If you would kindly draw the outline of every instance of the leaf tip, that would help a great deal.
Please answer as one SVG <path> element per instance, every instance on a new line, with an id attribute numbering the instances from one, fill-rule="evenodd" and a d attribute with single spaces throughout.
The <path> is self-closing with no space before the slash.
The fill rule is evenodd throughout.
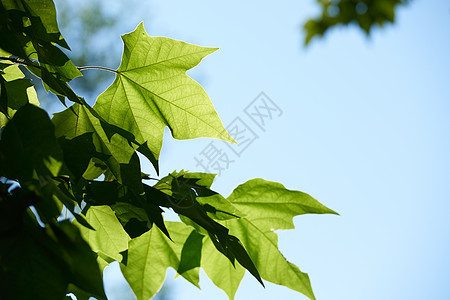
<path id="1" fill-rule="evenodd" d="M 237 144 L 236 140 L 227 132 L 229 131 L 224 130 L 220 135 L 220 137 L 219 138 L 225 141 L 233 144 Z"/>
<path id="2" fill-rule="evenodd" d="M 339 216 L 341 215 L 337 212 L 327 207 L 326 206 L 327 212 L 325 213 L 333 214 Z"/>
<path id="3" fill-rule="evenodd" d="M 136 28 L 137 31 L 137 29 L 144 30 L 145 32 L 144 24 L 144 23 L 145 22 L 141 21 Z"/>

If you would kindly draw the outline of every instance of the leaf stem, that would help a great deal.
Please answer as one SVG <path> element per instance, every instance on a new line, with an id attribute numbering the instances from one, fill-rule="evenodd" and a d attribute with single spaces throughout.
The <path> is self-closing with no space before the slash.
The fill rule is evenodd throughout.
<path id="1" fill-rule="evenodd" d="M 142 178 L 145 180 L 154 180 L 158 181 L 161 179 L 151 177 Z"/>
<path id="2" fill-rule="evenodd" d="M 81 67 L 77 67 L 78 70 L 81 71 L 89 69 L 94 69 L 103 70 L 115 73 L 120 73 L 116 70 L 114 70 L 106 67 L 96 66 L 83 66 Z"/>

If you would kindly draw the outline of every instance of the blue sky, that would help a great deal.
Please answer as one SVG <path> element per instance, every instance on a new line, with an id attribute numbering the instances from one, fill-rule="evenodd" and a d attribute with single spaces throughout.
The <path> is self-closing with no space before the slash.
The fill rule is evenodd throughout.
<path id="1" fill-rule="evenodd" d="M 219 51 L 209 56 L 189 74 L 203 85 L 225 125 L 239 115 L 258 134 L 258 138 L 217 178 L 214 187 L 226 196 L 239 184 L 256 177 L 280 182 L 288 188 L 306 192 L 341 214 L 301 216 L 294 218 L 296 229 L 279 233 L 279 246 L 285 257 L 309 274 L 316 297 L 320 300 L 423 299 L 450 299 L 448 284 L 450 276 L 450 220 L 448 216 L 450 189 L 450 117 L 450 57 L 450 5 L 448 1 L 416 1 L 398 11 L 396 24 L 375 30 L 369 39 L 355 27 L 344 27 L 333 30 L 323 39 L 315 40 L 305 50 L 301 24 L 320 11 L 314 0 L 302 1 L 237 1 L 217 2 L 195 1 L 151 1 L 137 12 L 137 16 L 128 18 L 120 33 L 132 31 L 142 18 L 149 35 L 165 36 L 204 46 L 219 47 Z M 194 159 L 211 141 L 207 139 L 175 141 L 167 131 L 160 161 L 162 175 L 181 168 L 201 172 Z M 264 133 L 246 118 L 243 110 L 260 92 L 264 92 L 283 110 L 283 114 L 267 123 Z M 246 275 L 235 299 L 307 299 L 303 295 L 269 283 L 264 290 L 251 276 Z M 180 279 L 169 282 L 173 299 L 227 299 L 225 293 L 213 286 L 204 275 L 201 279 L 202 292 Z M 107 291 L 112 299 L 119 299 L 114 290 L 121 285 L 113 266 L 105 275 Z M 153 172 L 147 164 L 146 171 Z"/>

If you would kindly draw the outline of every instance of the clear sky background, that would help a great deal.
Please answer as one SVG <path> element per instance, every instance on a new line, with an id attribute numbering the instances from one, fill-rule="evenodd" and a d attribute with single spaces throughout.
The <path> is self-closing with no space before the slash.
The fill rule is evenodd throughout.
<path id="1" fill-rule="evenodd" d="M 219 51 L 209 56 L 189 74 L 203 85 L 225 125 L 239 115 L 260 137 L 218 177 L 213 187 L 226 196 L 239 184 L 256 177 L 279 182 L 290 188 L 308 193 L 341 215 L 308 215 L 294 218 L 295 230 L 279 232 L 279 247 L 286 258 L 309 274 L 316 297 L 320 300 L 450 299 L 450 220 L 449 216 L 450 176 L 450 2 L 417 0 L 398 10 L 396 23 L 381 30 L 376 29 L 368 39 L 357 27 L 342 27 L 331 31 L 324 39 L 315 39 L 307 49 L 303 47 L 302 23 L 320 12 L 314 0 L 290 1 L 235 1 L 217 2 L 181 1 L 151 1 L 142 8 L 136 7 L 136 16 L 125 16 L 126 23 L 119 33 L 132 32 L 142 18 L 147 32 L 154 36 L 165 36 L 204 46 L 219 47 Z M 167 130 L 160 162 L 162 176 L 176 169 L 202 171 L 194 159 L 211 141 L 207 139 L 174 141 Z M 244 116 L 243 109 L 263 90 L 283 110 L 283 114 L 267 123 L 266 131 L 262 132 Z M 265 290 L 247 273 L 236 295 L 236 299 L 307 299 L 302 294 L 268 283 Z M 227 299 L 226 295 L 212 284 L 206 276 L 201 276 L 201 291 L 180 279 L 169 281 L 171 299 Z M 116 267 L 109 267 L 105 273 L 107 293 L 111 299 L 123 299 L 118 290 L 122 286 Z M 148 164 L 144 170 L 154 173 Z M 117 34 L 117 48 L 121 44 Z M 226 150 L 226 145 L 215 142 Z"/>

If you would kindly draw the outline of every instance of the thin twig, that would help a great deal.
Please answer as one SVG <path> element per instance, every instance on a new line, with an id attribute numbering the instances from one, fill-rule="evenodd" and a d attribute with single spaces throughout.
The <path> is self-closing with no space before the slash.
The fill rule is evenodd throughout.
<path id="1" fill-rule="evenodd" d="M 9 57 L 0 57 L 0 60 L 7 60 L 12 62 L 18 64 L 26 66 L 28 66 L 28 65 L 25 61 L 25 60 L 19 58 Z M 37 67 L 39 66 L 34 66 Z"/>
<path id="2" fill-rule="evenodd" d="M 94 69 L 103 70 L 115 73 L 118 73 L 118 71 L 105 67 L 97 66 L 84 66 L 80 67 L 77 67 L 78 70 L 81 71 L 89 69 Z"/>

